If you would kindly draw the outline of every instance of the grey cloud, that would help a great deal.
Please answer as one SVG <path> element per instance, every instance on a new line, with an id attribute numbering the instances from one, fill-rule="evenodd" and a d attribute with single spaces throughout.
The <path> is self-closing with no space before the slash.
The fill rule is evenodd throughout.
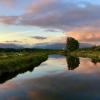
<path id="1" fill-rule="evenodd" d="M 7 24 L 15 24 L 18 19 L 18 16 L 0 16 L 0 23 Z"/>
<path id="2" fill-rule="evenodd" d="M 54 29 L 48 29 L 44 31 L 51 32 L 60 32 L 60 30 Z"/>
<path id="3" fill-rule="evenodd" d="M 33 11 L 30 12 L 32 13 L 26 13 L 21 16 L 14 17 L 12 16 L 1 18 L 0 17 L 0 22 L 2 23 L 9 24 L 26 25 L 36 26 L 38 27 L 50 29 L 59 29 L 64 31 L 68 31 L 78 27 L 82 28 L 83 27 L 90 26 L 94 27 L 95 24 L 97 24 L 97 22 L 100 22 L 100 15 L 99 13 L 100 5 L 95 5 L 85 2 L 81 2 L 81 5 L 80 4 L 70 0 L 66 0 L 66 2 L 63 1 L 65 0 L 54 0 L 54 3 L 53 1 L 48 3 L 45 3 L 45 0 L 43 0 L 44 2 L 41 7 L 38 7 L 37 8 L 35 12 L 34 11 L 34 7 L 29 9 L 33 10 Z M 80 6 L 82 5 L 83 3 L 84 7 Z M 97 25 L 100 26 L 100 24 Z M 51 0 L 47 0 L 49 1 Z M 38 6 L 38 4 L 36 5 Z M 39 4 L 40 6 L 40 3 Z"/>
<path id="4" fill-rule="evenodd" d="M 34 15 L 34 13 L 28 17 L 24 16 L 22 18 L 20 21 L 20 24 L 25 25 L 31 25 L 39 27 L 47 28 L 56 29 L 65 30 L 63 31 L 68 30 L 69 30 L 73 28 L 80 27 L 89 26 L 93 25 L 98 21 L 100 20 L 100 15 L 98 9 L 100 9 L 100 6 L 99 5 L 87 4 L 89 3 L 84 4 L 87 6 L 85 8 L 81 8 L 78 4 L 74 3 L 71 2 L 73 1 L 71 1 L 66 3 L 62 2 L 57 2 L 53 4 L 55 5 L 50 5 L 50 7 L 49 8 L 45 7 L 46 11 L 42 12 L 44 11 L 41 9 L 38 14 L 38 11 L 36 15 Z M 39 17 L 34 17 L 37 16 Z"/>
<path id="5" fill-rule="evenodd" d="M 46 38 L 48 37 L 39 36 L 32 36 L 31 38 L 42 40 L 48 39 Z"/>
<path id="6" fill-rule="evenodd" d="M 4 41 L 7 43 L 22 43 L 22 41 L 14 40 L 10 41 Z"/>
<path id="7" fill-rule="evenodd" d="M 1 5 L 2 4 L 6 7 L 12 7 L 14 4 L 15 0 L 0 0 Z"/>

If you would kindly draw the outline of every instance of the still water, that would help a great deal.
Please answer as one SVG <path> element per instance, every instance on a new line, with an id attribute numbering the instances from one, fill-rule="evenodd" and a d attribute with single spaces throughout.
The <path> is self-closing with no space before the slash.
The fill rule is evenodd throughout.
<path id="1" fill-rule="evenodd" d="M 36 67 L 31 71 L 32 72 L 28 71 L 22 74 L 18 74 L 15 78 L 14 76 L 11 80 L 11 77 L 8 81 L 8 78 L 2 83 L 0 85 L 0 100 L 100 100 L 100 63 L 94 61 L 88 58 L 80 58 L 70 57 L 66 57 L 59 55 L 50 55 L 47 61 L 43 62 L 42 64 L 37 67 Z M 9 77 L 9 76 L 6 75 L 6 77 Z"/>

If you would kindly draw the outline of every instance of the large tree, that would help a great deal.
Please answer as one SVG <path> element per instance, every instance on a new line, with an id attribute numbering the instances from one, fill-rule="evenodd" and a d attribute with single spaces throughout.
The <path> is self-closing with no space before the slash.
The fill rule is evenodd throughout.
<path id="1" fill-rule="evenodd" d="M 65 47 L 66 51 L 70 52 L 75 50 L 79 48 L 79 44 L 78 40 L 75 39 L 71 37 L 69 37 L 67 38 L 66 49 Z"/>

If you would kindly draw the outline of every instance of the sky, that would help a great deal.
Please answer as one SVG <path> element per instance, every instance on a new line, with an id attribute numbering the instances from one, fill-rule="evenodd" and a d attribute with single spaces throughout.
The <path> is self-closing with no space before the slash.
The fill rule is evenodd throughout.
<path id="1" fill-rule="evenodd" d="M 0 0 L 0 43 L 11 43 L 24 45 L 29 46 L 48 43 L 64 43 L 66 42 L 66 38 L 71 36 L 77 39 L 81 42 L 86 43 L 97 45 L 100 45 L 100 0 Z"/>

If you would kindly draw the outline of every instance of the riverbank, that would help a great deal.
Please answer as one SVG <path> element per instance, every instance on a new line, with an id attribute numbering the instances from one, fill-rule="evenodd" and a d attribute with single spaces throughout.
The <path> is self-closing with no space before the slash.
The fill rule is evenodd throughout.
<path id="1" fill-rule="evenodd" d="M 23 69 L 27 69 L 31 67 L 34 68 L 34 67 L 39 65 L 40 64 L 44 61 L 47 60 L 48 56 L 46 53 L 36 52 L 38 53 L 34 52 L 36 53 L 33 52 L 33 53 L 28 52 L 30 53 L 26 52 L 18 52 L 20 53 L 16 52 L 18 53 L 3 53 L 5 54 L 1 53 L 2 56 L 0 56 L 0 74 L 6 72 L 11 72 L 18 71 Z"/>
<path id="2" fill-rule="evenodd" d="M 80 57 L 91 58 L 92 60 L 99 61 L 100 63 L 100 51 L 86 50 L 83 49 L 82 51 L 82 49 L 80 50 L 80 49 L 73 52 L 70 53 L 70 55 Z"/>

